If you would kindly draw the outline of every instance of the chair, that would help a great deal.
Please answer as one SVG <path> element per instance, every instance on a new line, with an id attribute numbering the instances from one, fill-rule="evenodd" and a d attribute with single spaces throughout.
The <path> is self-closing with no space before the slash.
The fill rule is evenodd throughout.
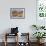
<path id="1" fill-rule="evenodd" d="M 25 41 L 23 41 L 19 42 L 19 46 L 30 46 L 29 37 L 29 33 L 21 33 L 21 37 L 23 38 L 20 39 Z M 25 39 L 26 40 L 24 40 L 24 39 Z"/>
<path id="2" fill-rule="evenodd" d="M 14 37 L 12 36 L 17 36 L 17 40 L 16 44 L 17 42 L 16 46 L 18 46 L 18 27 L 14 28 L 11 28 L 11 33 L 5 33 L 5 46 L 7 46 L 8 42 L 7 43 L 7 38 Z"/>

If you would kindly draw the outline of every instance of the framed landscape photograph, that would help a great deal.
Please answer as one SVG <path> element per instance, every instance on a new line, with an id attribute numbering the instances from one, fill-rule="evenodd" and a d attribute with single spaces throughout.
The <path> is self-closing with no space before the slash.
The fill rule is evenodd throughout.
<path id="1" fill-rule="evenodd" d="M 13 19 L 24 19 L 25 17 L 25 8 L 10 8 L 10 18 Z"/>

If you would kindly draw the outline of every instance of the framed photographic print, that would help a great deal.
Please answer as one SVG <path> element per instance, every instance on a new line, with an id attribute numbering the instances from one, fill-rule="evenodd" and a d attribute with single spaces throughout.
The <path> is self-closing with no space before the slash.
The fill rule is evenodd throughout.
<path id="1" fill-rule="evenodd" d="M 46 0 L 37 0 L 37 14 L 39 17 L 40 18 L 46 18 Z"/>
<path id="2" fill-rule="evenodd" d="M 10 18 L 13 19 L 24 19 L 25 17 L 25 8 L 10 8 Z"/>
<path id="3" fill-rule="evenodd" d="M 37 9 L 36 16 L 36 21 L 37 25 L 44 25 L 42 26 L 46 25 L 46 0 L 37 0 L 36 3 L 36 11 Z"/>

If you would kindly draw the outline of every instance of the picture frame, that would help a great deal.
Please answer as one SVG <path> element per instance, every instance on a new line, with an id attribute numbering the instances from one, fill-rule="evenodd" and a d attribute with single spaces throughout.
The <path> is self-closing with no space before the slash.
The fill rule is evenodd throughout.
<path id="1" fill-rule="evenodd" d="M 25 8 L 10 8 L 10 18 L 13 19 L 24 19 L 25 17 Z"/>
<path id="2" fill-rule="evenodd" d="M 46 18 L 46 3 L 45 5 L 46 1 L 46 0 L 37 0 L 36 3 L 38 4 L 36 4 L 37 16 L 42 19 L 42 18 Z"/>
<path id="3" fill-rule="evenodd" d="M 46 0 L 37 0 L 36 3 L 36 24 L 39 25 L 43 25 L 44 26 L 45 25 L 46 17 L 46 5 L 42 2 L 46 2 Z"/>

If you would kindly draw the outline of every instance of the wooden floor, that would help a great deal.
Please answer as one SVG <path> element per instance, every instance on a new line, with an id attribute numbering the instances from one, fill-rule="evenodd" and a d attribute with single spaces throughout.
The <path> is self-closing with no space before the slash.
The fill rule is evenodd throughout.
<path id="1" fill-rule="evenodd" d="M 9 45 L 6 46 L 16 46 L 15 43 L 11 43 L 13 42 L 7 44 Z M 30 43 L 30 46 L 37 46 L 37 43 L 32 43 L 34 42 Z M 0 46 L 5 46 L 3 42 L 1 43 L 0 41 Z M 43 43 L 45 44 L 40 46 L 46 46 L 46 43 Z M 24 44 L 24 46 L 25 46 L 25 45 Z"/>

